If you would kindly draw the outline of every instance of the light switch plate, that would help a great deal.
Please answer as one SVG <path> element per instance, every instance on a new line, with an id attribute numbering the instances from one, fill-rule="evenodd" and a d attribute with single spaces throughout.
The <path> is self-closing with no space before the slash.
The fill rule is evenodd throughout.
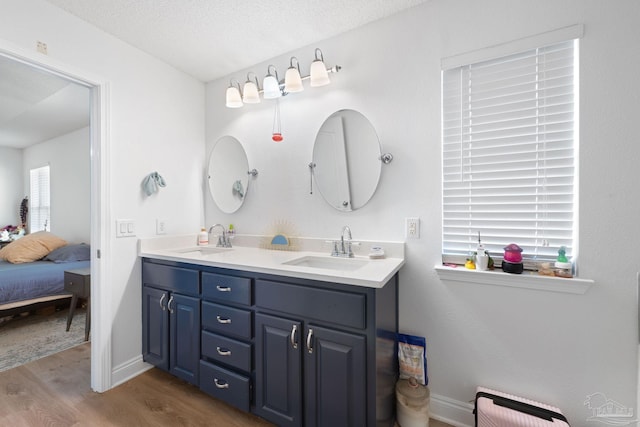
<path id="1" fill-rule="evenodd" d="M 135 237 L 135 222 L 132 220 L 124 219 L 116 220 L 116 238 L 125 237 Z"/>

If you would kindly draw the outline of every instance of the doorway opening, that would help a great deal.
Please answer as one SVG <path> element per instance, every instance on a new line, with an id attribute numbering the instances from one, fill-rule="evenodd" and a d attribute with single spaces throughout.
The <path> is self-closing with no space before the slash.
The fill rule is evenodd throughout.
<path id="1" fill-rule="evenodd" d="M 87 236 L 91 247 L 90 258 L 90 279 L 91 335 L 91 388 L 97 392 L 103 392 L 111 387 L 111 338 L 108 289 L 103 289 L 102 283 L 108 283 L 109 246 L 108 235 L 108 160 L 108 84 L 100 79 L 87 73 L 80 72 L 65 64 L 59 64 L 44 56 L 22 50 L 0 40 L 0 59 L 14 68 L 19 66 L 34 75 L 42 75 L 43 81 L 38 83 L 36 79 L 30 87 L 33 92 L 42 89 L 47 90 L 47 85 L 60 85 L 71 88 L 68 92 L 85 91 L 88 101 L 82 108 L 88 109 L 88 127 L 84 132 L 89 136 L 90 144 L 87 151 L 88 174 L 78 181 L 84 181 L 87 191 L 84 198 L 86 214 L 84 218 L 85 224 L 79 228 L 69 227 L 64 230 L 64 223 L 56 222 L 62 227 L 60 234 L 73 234 L 82 228 L 80 232 Z M 49 86 L 52 95 L 46 100 L 59 106 L 73 97 L 69 93 L 61 94 Z M 66 209 L 68 216 L 73 216 L 73 208 L 68 202 L 61 209 Z M 62 126 L 63 120 L 59 117 L 54 117 L 52 126 Z M 67 175 L 73 178 L 73 170 L 67 170 Z M 70 240 L 85 239 L 75 235 Z M 36 97 L 35 93 L 29 93 L 27 97 Z M 65 156 L 58 156 L 62 163 Z M 66 216 L 63 211 L 58 218 Z M 64 192 L 58 193 L 64 198 Z"/>

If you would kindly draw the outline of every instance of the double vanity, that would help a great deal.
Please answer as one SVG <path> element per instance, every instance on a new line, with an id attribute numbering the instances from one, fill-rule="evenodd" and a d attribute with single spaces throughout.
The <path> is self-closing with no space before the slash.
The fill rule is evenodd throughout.
<path id="1" fill-rule="evenodd" d="M 331 256 L 332 246 L 321 239 L 300 239 L 295 251 L 261 249 L 261 236 L 235 236 L 232 249 L 195 245 L 195 235 L 140 240 L 139 253 L 142 259 L 143 305 L 143 360 L 193 384 L 212 396 L 281 426 L 393 426 L 397 364 L 395 336 L 398 330 L 398 272 L 404 263 L 404 243 L 361 242 L 353 258 Z M 372 259 L 367 256 L 373 246 L 384 246 L 386 258 Z"/>

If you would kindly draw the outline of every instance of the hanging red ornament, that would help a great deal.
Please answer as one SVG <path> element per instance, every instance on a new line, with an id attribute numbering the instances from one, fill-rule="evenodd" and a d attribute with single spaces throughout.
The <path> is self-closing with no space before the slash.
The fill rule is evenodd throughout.
<path id="1" fill-rule="evenodd" d="M 272 140 L 275 142 L 282 142 L 283 138 L 281 131 L 280 110 L 279 103 L 279 99 L 276 99 L 276 102 L 274 116 L 272 136 Z"/>

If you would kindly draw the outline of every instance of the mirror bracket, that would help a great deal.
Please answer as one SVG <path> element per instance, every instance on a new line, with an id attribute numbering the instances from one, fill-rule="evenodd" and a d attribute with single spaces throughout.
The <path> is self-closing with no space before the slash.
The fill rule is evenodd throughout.
<path id="1" fill-rule="evenodd" d="M 252 169 L 248 171 L 247 170 L 247 174 L 253 177 L 254 179 L 258 174 L 258 173 L 257 169 L 254 168 Z"/>
<path id="2" fill-rule="evenodd" d="M 390 153 L 383 153 L 379 158 L 382 162 L 384 164 L 390 164 L 393 159 L 393 155 Z"/>

